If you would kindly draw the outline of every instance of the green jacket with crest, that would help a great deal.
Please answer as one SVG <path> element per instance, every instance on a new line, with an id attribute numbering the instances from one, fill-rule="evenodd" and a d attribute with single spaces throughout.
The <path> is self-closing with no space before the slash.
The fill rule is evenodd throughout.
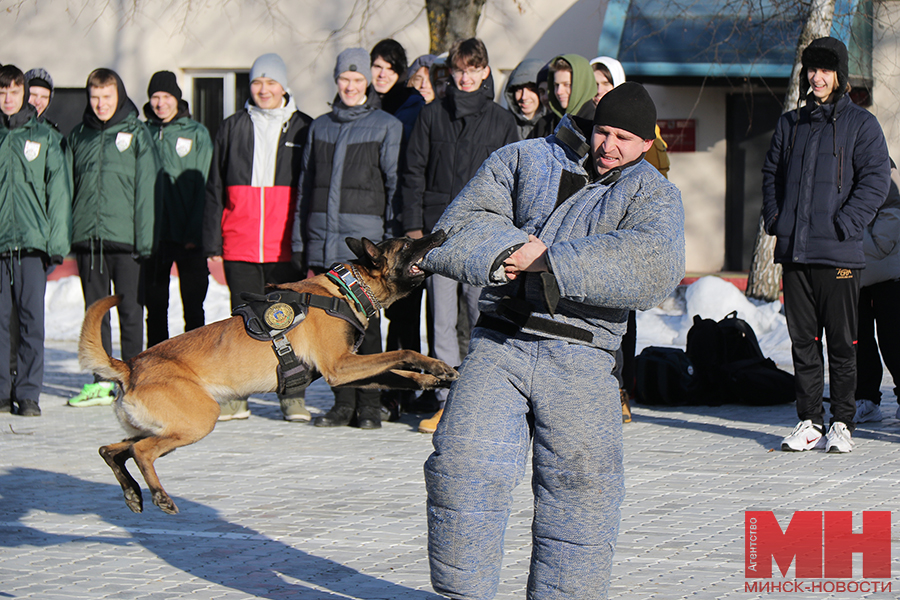
<path id="1" fill-rule="evenodd" d="M 68 144 L 73 156 L 74 196 L 72 248 L 77 251 L 87 251 L 93 248 L 116 252 L 127 252 L 144 257 L 151 255 L 154 243 L 154 219 L 159 163 L 149 131 L 144 123 L 138 120 L 136 110 L 116 124 L 103 129 L 94 129 L 82 123 L 74 128 L 68 137 Z"/>
<path id="2" fill-rule="evenodd" d="M 0 124 L 0 253 L 13 256 L 23 252 L 38 251 L 59 259 L 68 254 L 71 234 L 71 206 L 72 190 L 70 161 L 62 142 L 62 135 L 50 126 L 31 117 L 24 124 L 10 129 Z"/>

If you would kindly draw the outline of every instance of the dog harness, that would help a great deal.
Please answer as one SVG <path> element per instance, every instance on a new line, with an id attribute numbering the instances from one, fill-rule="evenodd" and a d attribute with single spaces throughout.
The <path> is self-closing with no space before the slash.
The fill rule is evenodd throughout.
<path id="1" fill-rule="evenodd" d="M 247 335 L 259 341 L 270 342 L 279 363 L 277 369 L 279 395 L 289 396 L 298 394 L 322 374 L 297 357 L 286 335 L 304 320 L 310 307 L 319 308 L 331 316 L 343 319 L 352 325 L 356 331 L 352 352 L 356 351 L 363 340 L 365 328 L 345 299 L 333 296 L 322 296 L 285 290 L 280 290 L 264 295 L 242 292 L 240 297 L 245 303 L 235 307 L 231 315 L 242 317 Z M 359 287 L 357 280 L 353 277 L 353 282 Z"/>

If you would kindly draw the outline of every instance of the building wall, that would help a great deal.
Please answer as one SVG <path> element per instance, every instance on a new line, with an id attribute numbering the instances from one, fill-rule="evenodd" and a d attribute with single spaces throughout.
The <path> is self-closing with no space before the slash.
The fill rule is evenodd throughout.
<path id="1" fill-rule="evenodd" d="M 0 0 L 0 62 L 15 64 L 24 70 L 38 66 L 48 69 L 58 87 L 83 87 L 88 73 L 103 65 L 119 72 L 133 101 L 140 107 L 147 101 L 146 86 L 153 72 L 165 69 L 177 72 L 183 89 L 190 91 L 189 75 L 228 70 L 248 70 L 256 56 L 273 51 L 281 55 L 288 67 L 289 84 L 299 108 L 314 117 L 327 112 L 336 92 L 332 73 L 337 54 L 346 47 L 361 46 L 370 49 L 380 38 L 393 37 L 405 46 L 410 60 L 428 51 L 428 33 L 423 0 L 394 0 L 377 5 L 365 18 L 355 2 L 275 1 L 270 10 L 256 0 L 215 1 L 206 3 L 70 0 Z M 577 52 L 593 57 L 607 0 L 532 0 L 528 1 L 490 0 L 484 9 L 478 34 L 487 44 L 493 68 L 499 73 L 513 69 L 526 55 L 551 57 L 552 53 Z M 330 37 L 327 32 L 341 30 Z"/>
<path id="2" fill-rule="evenodd" d="M 696 151 L 689 153 L 670 153 L 669 179 L 681 190 L 685 213 L 686 253 L 686 267 L 689 272 L 716 272 L 723 268 L 725 256 L 725 123 L 726 91 L 720 88 L 670 87 L 647 85 L 648 90 L 656 103 L 659 119 L 696 119 Z"/>

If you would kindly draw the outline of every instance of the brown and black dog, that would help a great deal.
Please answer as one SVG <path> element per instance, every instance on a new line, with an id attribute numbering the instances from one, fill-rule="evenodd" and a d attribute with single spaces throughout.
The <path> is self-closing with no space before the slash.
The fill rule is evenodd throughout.
<path id="1" fill-rule="evenodd" d="M 140 487 L 124 466 L 128 459 L 133 458 L 151 491 L 154 504 L 168 514 L 178 513 L 177 507 L 160 484 L 153 461 L 179 447 L 199 441 L 213 430 L 220 412 L 217 401 L 276 391 L 278 361 L 271 344 L 249 337 L 241 317 L 233 317 L 201 327 L 165 341 L 124 362 L 107 355 L 101 343 L 101 323 L 105 314 L 119 301 L 113 296 L 97 301 L 86 311 L 79 343 L 79 361 L 82 368 L 119 383 L 123 391 L 115 402 L 115 413 L 131 438 L 98 450 L 113 471 L 124 492 L 126 504 L 134 512 L 142 512 L 143 502 Z M 448 386 L 459 374 L 446 363 L 406 349 L 370 355 L 356 355 L 352 349 L 356 330 L 351 322 L 311 307 L 305 319 L 285 334 L 297 357 L 320 373 L 330 386 L 425 389 Z M 358 260 L 352 264 L 358 279 L 384 308 L 422 284 L 426 275 L 417 265 L 427 252 L 442 243 L 446 236 L 439 231 L 420 239 L 400 238 L 385 241 L 377 245 L 368 240 L 346 239 Z M 274 287 L 318 296 L 342 297 L 339 286 L 323 274 L 298 282 Z M 350 303 L 363 327 L 367 322 L 366 315 Z"/>

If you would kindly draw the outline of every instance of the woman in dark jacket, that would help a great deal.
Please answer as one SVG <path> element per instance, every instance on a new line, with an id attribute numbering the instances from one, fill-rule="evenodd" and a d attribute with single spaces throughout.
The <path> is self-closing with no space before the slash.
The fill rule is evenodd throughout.
<path id="1" fill-rule="evenodd" d="M 783 264 L 784 303 L 796 376 L 797 406 L 800 422 L 782 444 L 782 450 L 799 451 L 822 448 L 829 452 L 849 452 L 852 448 L 853 419 L 855 412 L 857 309 L 859 293 L 859 270 L 865 266 L 862 242 L 864 230 L 887 195 L 890 178 L 889 156 L 882 130 L 874 116 L 852 103 L 846 93 L 849 89 L 847 50 L 843 43 L 833 38 L 820 38 L 811 42 L 802 54 L 801 97 L 806 99 L 805 106 L 780 117 L 763 169 L 763 214 L 767 232 L 776 236 L 775 261 Z M 824 435 L 822 328 L 828 341 L 832 426 Z"/>

